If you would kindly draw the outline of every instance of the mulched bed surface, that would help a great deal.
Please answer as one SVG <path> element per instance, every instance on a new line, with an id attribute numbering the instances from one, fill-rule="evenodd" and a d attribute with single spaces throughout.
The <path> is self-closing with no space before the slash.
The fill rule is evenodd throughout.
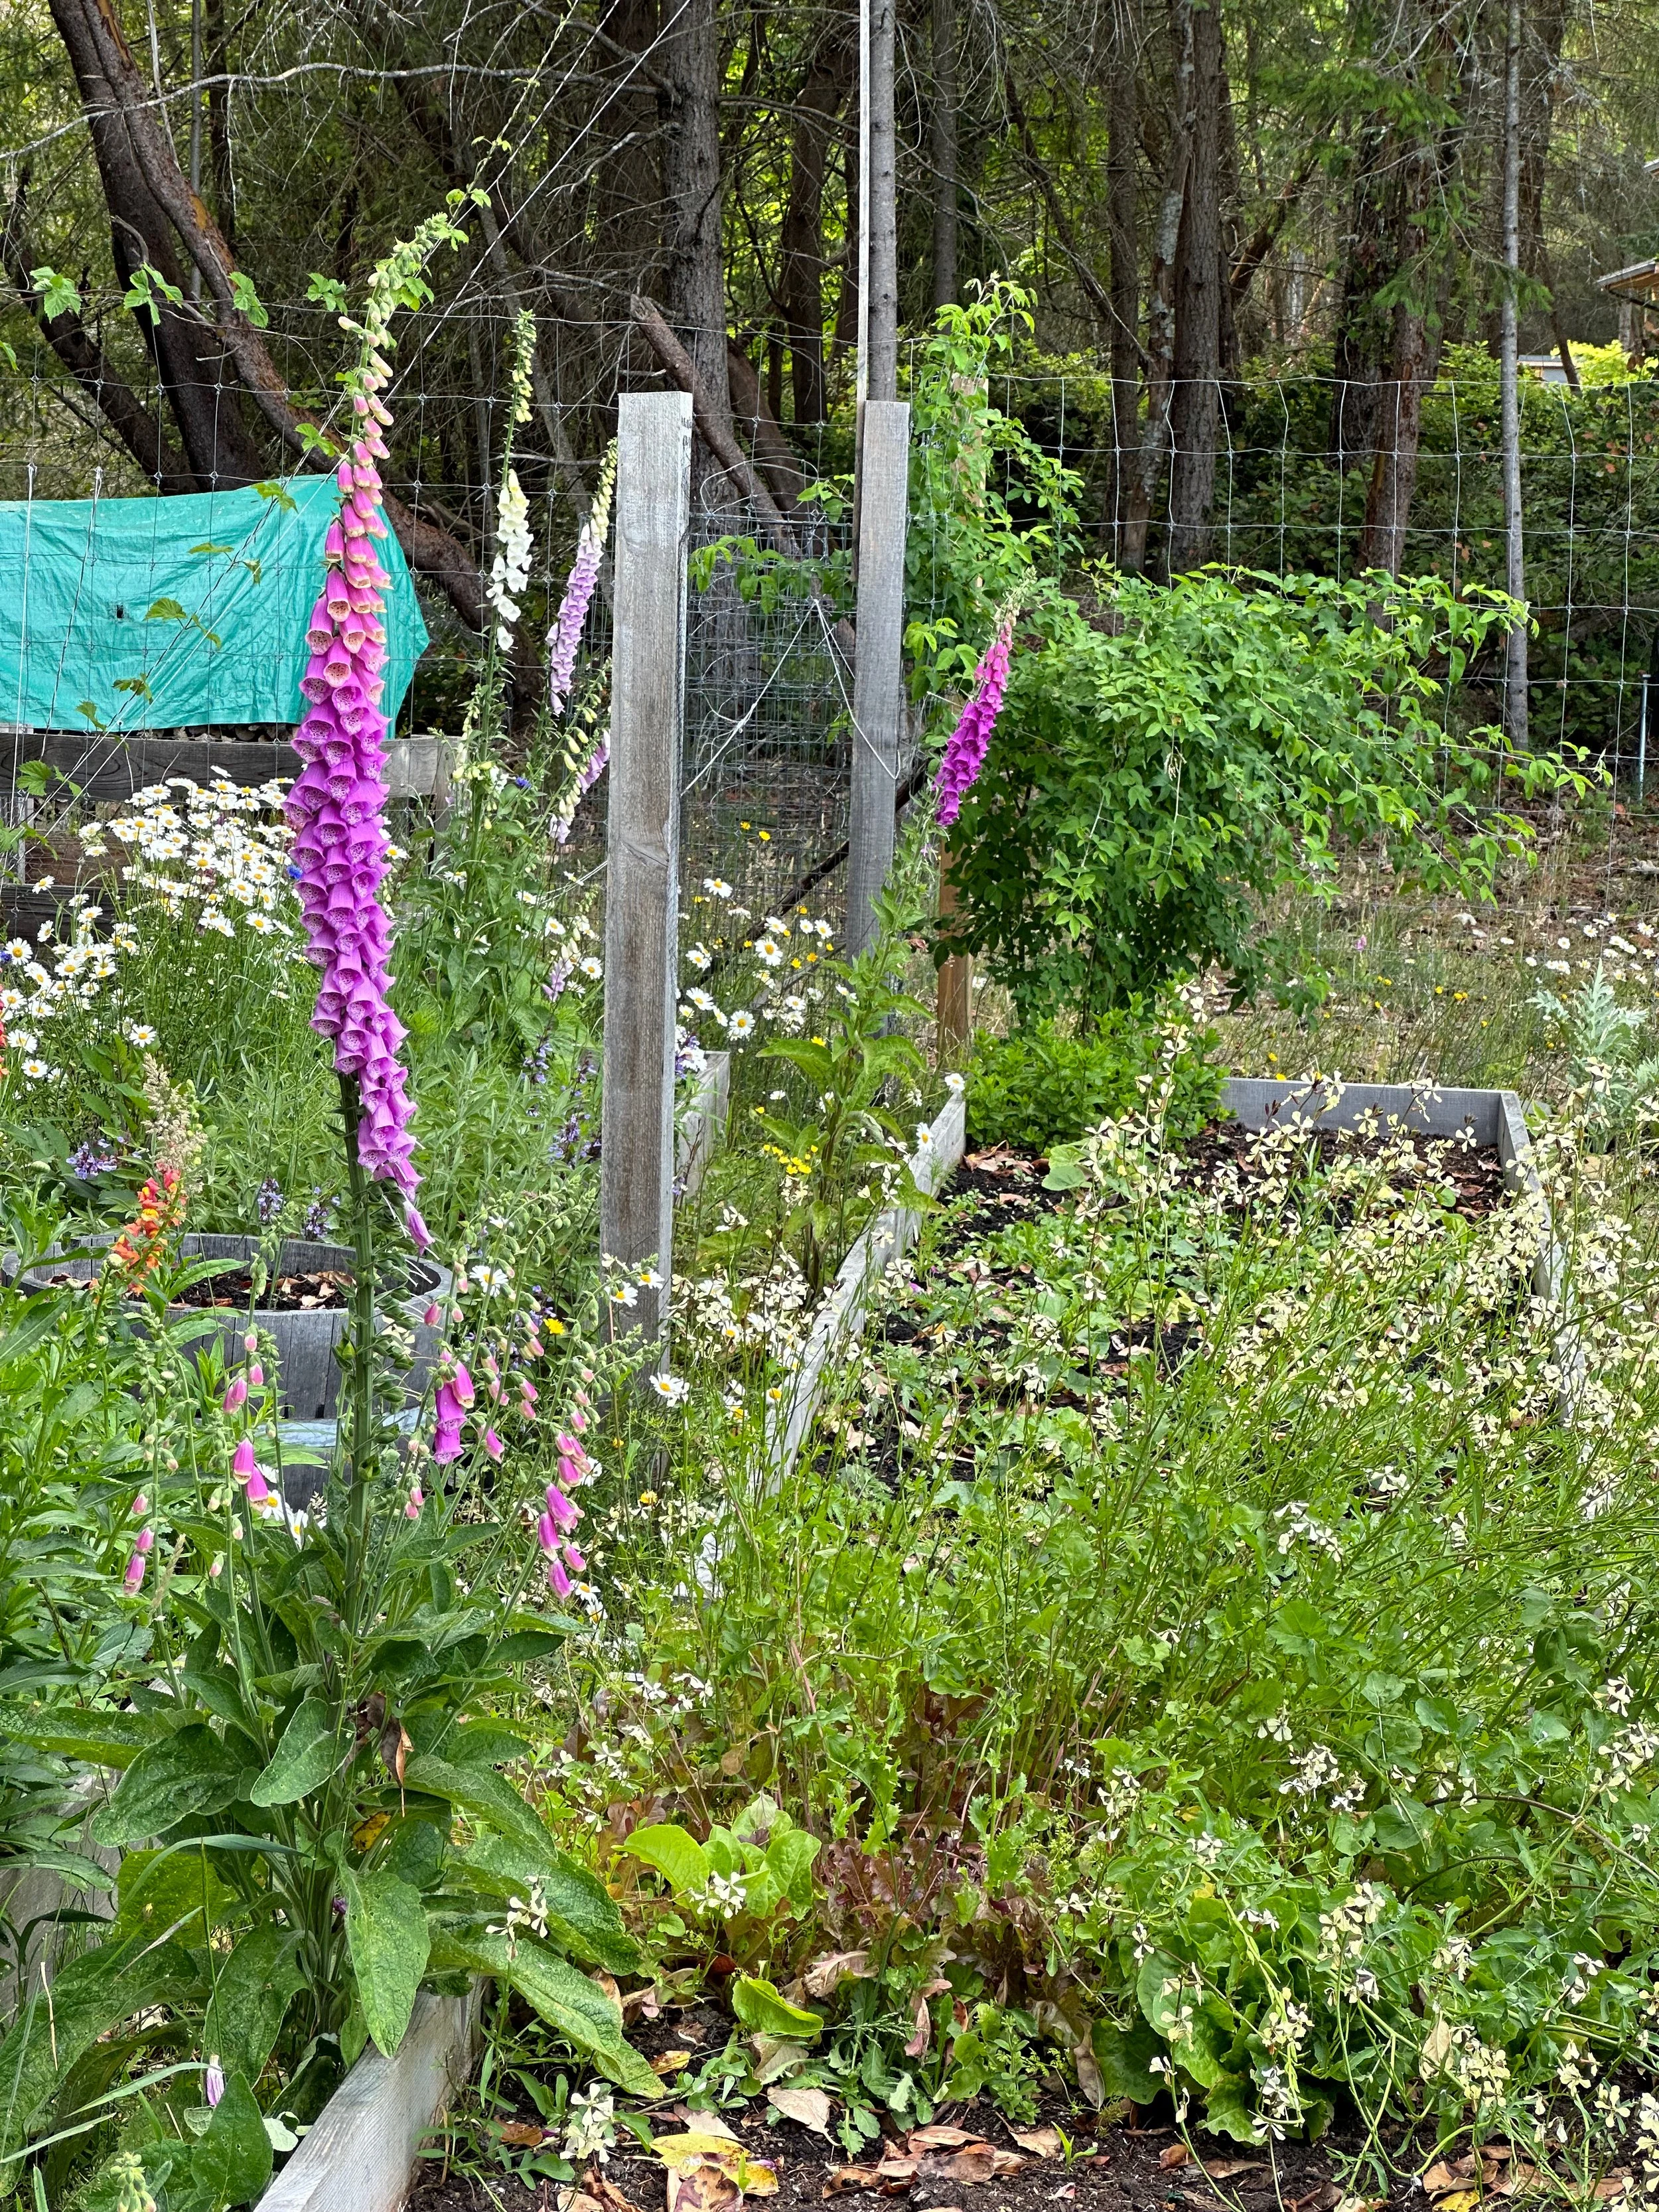
<path id="1" fill-rule="evenodd" d="M 1197 2156 L 1170 2168 L 1159 2163 L 1181 2146 L 1172 2125 L 1105 2126 L 1058 2103 L 1039 2116 L 1055 2122 L 1079 2154 L 1069 2167 L 1061 2159 L 1028 2158 L 1019 2171 L 968 2187 L 941 2178 L 921 2178 L 904 2194 L 890 2197 L 867 2191 L 829 2191 L 830 2176 L 849 2162 L 842 2147 L 784 2119 L 769 2125 L 765 2108 L 725 2116 L 748 2149 L 779 2166 L 777 2196 L 743 2201 L 751 2212 L 817 2212 L 826 2201 L 848 2212 L 1045 2212 L 1057 2205 L 1065 2212 L 1331 2212 L 1340 2197 L 1330 2146 L 1282 2142 L 1256 2148 L 1203 2136 L 1194 2137 Z M 558 2212 L 568 2191 L 548 2181 L 532 2191 L 501 2174 L 490 2175 L 488 2193 L 470 2179 L 434 2171 L 409 2199 L 408 2212 Z M 665 2212 L 665 2169 L 623 2134 L 604 2171 L 611 2186 L 641 2212 Z M 971 2130 L 994 2145 L 1018 2149 L 1007 2123 L 990 2106 L 976 2104 L 944 2108 L 936 2118 Z M 665 2135 L 694 2124 L 665 2112 L 653 2124 Z M 1403 2207 L 1412 2197 L 1409 2177 L 1401 2177 L 1389 2198 Z M 872 2144 L 858 2162 L 873 2166 L 882 2146 Z"/>
<path id="2" fill-rule="evenodd" d="M 343 1310 L 350 1302 L 354 1286 L 350 1276 L 334 1271 L 315 1271 L 277 1277 L 268 1283 L 259 1299 L 259 1310 Z M 188 1286 L 175 1303 L 191 1308 L 228 1307 L 246 1310 L 252 1296 L 252 1276 L 247 1268 L 234 1268 L 217 1272 Z"/>

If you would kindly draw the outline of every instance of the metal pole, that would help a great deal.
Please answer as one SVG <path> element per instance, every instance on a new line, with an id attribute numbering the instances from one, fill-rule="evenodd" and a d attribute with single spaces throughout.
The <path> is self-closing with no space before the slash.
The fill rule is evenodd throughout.
<path id="1" fill-rule="evenodd" d="M 1520 280 L 1520 125 L 1522 0 L 1509 0 L 1506 35 L 1503 209 L 1504 271 L 1500 334 L 1500 367 L 1504 499 L 1506 538 L 1506 590 L 1517 600 L 1526 597 L 1521 470 L 1518 343 L 1518 287 Z M 1503 726 L 1510 746 L 1525 750 L 1528 737 L 1528 661 L 1527 623 L 1523 618 L 1511 628 L 1506 641 Z"/>
<path id="2" fill-rule="evenodd" d="M 854 688 L 847 944 L 854 956 L 866 948 L 877 933 L 873 905 L 890 872 L 895 844 L 895 797 L 899 779 L 905 547 L 908 513 L 908 403 L 871 398 L 865 407 L 856 615 L 858 642 Z"/>
<path id="3" fill-rule="evenodd" d="M 653 1341 L 665 1340 L 669 1310 L 674 1159 L 674 1074 L 678 967 L 678 777 L 684 716 L 684 671 L 692 406 L 689 394 L 626 394 L 619 399 L 606 902 L 600 1215 L 602 1258 L 618 1262 L 638 1294 L 633 1308 L 612 1307 L 619 1328 L 638 1328 Z M 640 1273 L 653 1261 L 661 1287 L 639 1284 Z"/>

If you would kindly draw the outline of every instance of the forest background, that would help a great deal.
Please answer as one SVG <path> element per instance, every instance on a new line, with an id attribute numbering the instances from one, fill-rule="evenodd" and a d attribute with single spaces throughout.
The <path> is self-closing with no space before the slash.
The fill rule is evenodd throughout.
<path id="1" fill-rule="evenodd" d="M 390 516 L 416 573 L 475 635 L 491 548 L 508 327 L 523 307 L 536 315 L 535 417 L 516 451 L 521 477 L 574 538 L 621 386 L 694 380 L 704 455 L 747 464 L 786 512 L 810 476 L 849 465 L 857 284 L 858 15 L 844 8 L 726 0 L 300 4 L 229 0 L 24 0 L 0 18 L 5 106 L 5 301 L 4 493 L 69 496 L 91 489 L 179 491 L 259 482 L 307 460 L 310 417 L 330 403 L 333 284 L 346 284 L 448 191 L 477 190 L 476 218 L 404 377 L 421 402 L 400 406 Z M 1649 11 L 1628 0 L 896 0 L 896 262 L 871 325 L 913 335 L 994 272 L 1018 278 L 1036 306 L 1015 411 L 1054 450 L 1054 392 L 1070 392 L 1072 445 L 1089 449 L 1081 507 L 1085 548 L 1158 574 L 1263 549 L 1218 529 L 1217 463 L 1268 379 L 1302 466 L 1292 503 L 1311 536 L 1288 546 L 1281 471 L 1272 567 L 1435 566 L 1406 539 L 1420 441 L 1436 442 L 1421 398 L 1451 366 L 1479 391 L 1500 316 L 1505 40 L 1519 35 L 1522 349 L 1557 355 L 1589 381 L 1624 362 L 1572 349 L 1643 343 L 1642 312 L 1598 289 L 1601 276 L 1659 251 L 1659 186 L 1642 159 L 1659 141 L 1659 44 Z M 1333 538 L 1331 485 L 1353 486 Z M 430 678 L 416 711 L 443 725 Z M 1251 488 L 1228 477 L 1230 517 Z"/>

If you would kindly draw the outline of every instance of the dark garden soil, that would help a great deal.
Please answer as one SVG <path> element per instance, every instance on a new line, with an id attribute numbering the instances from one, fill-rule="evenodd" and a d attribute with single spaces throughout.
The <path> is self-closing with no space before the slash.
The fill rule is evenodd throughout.
<path id="1" fill-rule="evenodd" d="M 354 1288 L 350 1275 L 333 1271 L 314 1271 L 280 1276 L 268 1282 L 259 1298 L 259 1310 L 283 1311 L 343 1310 L 349 1304 Z M 252 1295 L 252 1276 L 247 1268 L 231 1268 L 216 1272 L 185 1288 L 174 1303 L 196 1309 L 227 1307 L 247 1310 Z"/>
<path id="2" fill-rule="evenodd" d="M 830 2201 L 854 2212 L 1044 2212 L 1056 2205 L 1069 2212 L 1331 2212 L 1340 2198 L 1335 2144 L 1270 2143 L 1257 2148 L 1196 2135 L 1190 2150 L 1171 2125 L 1106 2124 L 1057 2103 L 1018 2130 L 987 2104 L 947 2106 L 906 2146 L 902 2136 L 867 2145 L 854 2164 L 839 2145 L 761 2106 L 726 2118 L 745 2151 L 776 2167 L 776 2195 L 744 2200 L 757 2212 L 804 2212 Z M 480 2180 L 435 2168 L 408 2201 L 412 2212 L 668 2212 L 665 2167 L 624 2134 L 603 2169 L 589 2168 L 577 2196 L 551 2180 L 529 2186 L 498 2170 Z M 653 2133 L 665 2136 L 706 2122 L 678 2106 L 653 2115 Z M 1411 2202 L 1410 2171 L 1401 2174 L 1387 2198 L 1367 2197 L 1367 2212 Z M 691 2212 L 692 2198 L 682 2189 L 677 2212 Z M 719 2212 L 744 2212 L 728 2195 Z M 702 2212 L 719 2203 L 718 2191 L 702 2203 Z"/>

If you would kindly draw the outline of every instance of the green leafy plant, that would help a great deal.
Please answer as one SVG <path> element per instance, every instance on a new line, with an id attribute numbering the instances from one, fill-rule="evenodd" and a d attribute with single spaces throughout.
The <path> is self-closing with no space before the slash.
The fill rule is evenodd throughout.
<path id="1" fill-rule="evenodd" d="M 1080 1136 L 1085 1129 L 1105 1118 L 1122 1116 L 1145 1103 L 1162 1079 L 1158 1025 L 1138 998 L 1130 1006 L 1106 1014 L 1090 1029 L 1068 1036 L 1051 1022 L 1040 1022 L 1004 1038 L 978 1037 L 967 1075 L 969 1139 L 976 1147 L 1002 1143 L 1039 1152 Z M 1224 1070 L 1213 1056 L 1217 1039 L 1211 1032 L 1192 1040 L 1175 1063 L 1176 1091 L 1169 1104 L 1168 1124 L 1177 1136 L 1191 1133 L 1216 1112 Z"/>

